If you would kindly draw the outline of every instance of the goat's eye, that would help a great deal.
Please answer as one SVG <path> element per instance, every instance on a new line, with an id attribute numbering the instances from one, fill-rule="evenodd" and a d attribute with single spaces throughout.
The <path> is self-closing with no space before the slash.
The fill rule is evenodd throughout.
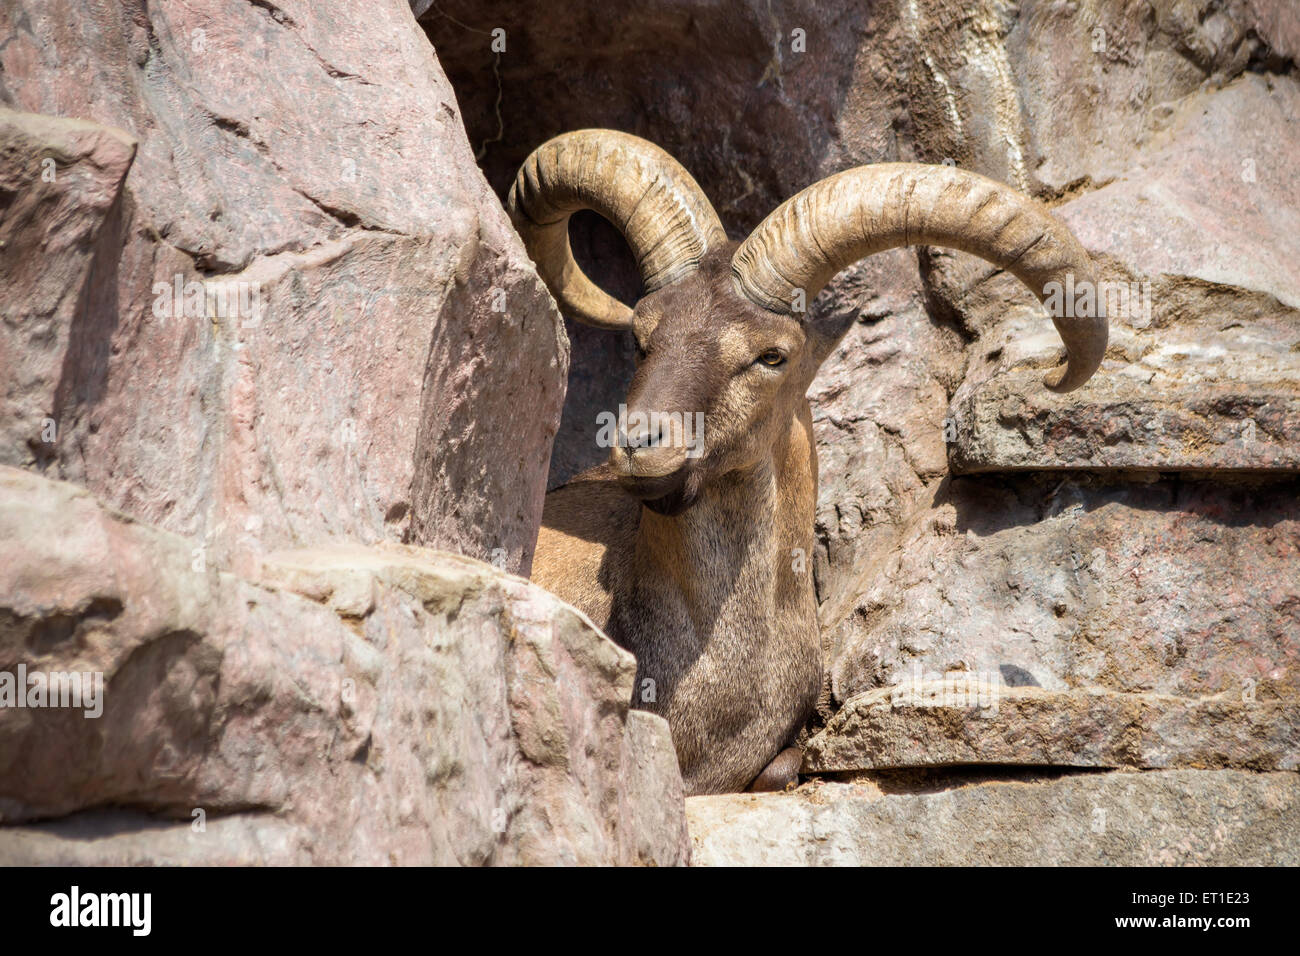
<path id="1" fill-rule="evenodd" d="M 757 362 L 769 367 L 780 367 L 786 360 L 785 355 L 777 350 L 773 349 L 763 353 L 758 357 Z"/>

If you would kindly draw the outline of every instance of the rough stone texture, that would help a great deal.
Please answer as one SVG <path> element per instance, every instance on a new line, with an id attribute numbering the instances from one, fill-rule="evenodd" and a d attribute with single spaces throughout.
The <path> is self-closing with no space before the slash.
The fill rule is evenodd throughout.
<path id="1" fill-rule="evenodd" d="M 1247 73 L 1222 88 L 1195 93 L 1169 112 L 1166 127 L 1115 180 L 1059 207 L 1059 213 L 1090 252 L 1102 259 L 1119 263 L 1139 278 L 1183 277 L 1196 283 L 1262 294 L 1291 310 L 1300 309 L 1300 210 L 1296 207 L 1295 159 L 1296 127 L 1300 120 L 1300 78 Z M 1185 317 L 1166 300 L 1156 302 L 1152 323 L 1164 326 Z"/>
<path id="2" fill-rule="evenodd" d="M 869 259 L 842 274 L 818 300 L 818 308 L 857 314 L 857 323 L 823 367 L 809 392 L 817 444 L 819 493 L 815 524 L 817 538 L 813 564 L 823 632 L 841 621 L 899 544 L 900 534 L 940 496 L 948 467 L 944 442 L 947 397 L 962 379 L 963 336 L 950 322 L 928 316 L 912 270 L 913 253 L 895 251 Z"/>
<path id="3" fill-rule="evenodd" d="M 761 0 L 722 3 L 666 0 L 627 6 L 614 15 L 607 5 L 580 1 L 560 13 L 544 0 L 489 2 L 439 0 L 421 20 L 457 89 L 471 141 L 494 188 L 504 192 L 526 154 L 550 136 L 586 126 L 624 129 L 665 145 L 705 187 L 726 224 L 752 228 L 770 211 L 771 196 L 792 194 L 817 176 L 823 151 L 833 139 L 855 76 L 855 58 L 880 17 L 868 4 L 771 3 Z M 792 54 L 790 30 L 804 27 L 810 53 Z M 494 52 L 492 30 L 504 30 L 505 52 Z"/>
<path id="4" fill-rule="evenodd" d="M 302 849 L 312 843 L 311 835 L 302 828 L 268 815 L 241 813 L 206 820 L 200 832 L 192 823 L 171 822 L 133 811 L 90 811 L 47 823 L 0 828 L 0 864 L 8 866 L 144 866 L 194 864 L 209 866 L 256 866 L 282 862 L 307 864 L 314 858 Z"/>
<path id="5" fill-rule="evenodd" d="M 1170 694 L 1196 697 L 1253 692 L 1259 700 L 1300 698 L 1300 601 L 1295 574 L 1300 557 L 1300 501 L 1295 480 L 1234 486 L 1205 481 L 1175 480 L 1142 484 L 1110 483 L 1094 477 L 1037 476 L 1012 480 L 956 479 L 949 484 L 947 501 L 911 528 L 898 550 L 884 559 L 849 617 L 828 636 L 835 699 L 842 702 L 859 693 L 901 682 L 918 666 L 925 673 L 998 674 L 1008 683 L 1037 685 L 1050 690 L 1103 688 L 1120 692 Z"/>
<path id="6" fill-rule="evenodd" d="M 1172 107 L 1205 84 L 1218 85 L 1248 70 L 1292 71 L 1300 44 L 1300 20 L 1286 0 L 1156 0 L 1147 4 L 1120 0 L 1040 0 L 1013 5 L 993 0 L 907 0 L 894 5 L 912 43 L 905 46 L 918 141 L 934 160 L 945 156 L 1038 195 L 1054 196 L 1102 185 L 1126 171 L 1165 127 Z"/>
<path id="7" fill-rule="evenodd" d="M 895 866 L 899 865 L 1130 866 L 1240 865 L 1242 866 L 1300 865 L 1300 846 L 1294 837 L 1300 825 L 1300 774 L 1173 770 L 1136 773 L 1084 773 L 1057 778 L 985 779 L 975 776 L 940 777 L 921 786 L 886 775 L 856 783 L 816 783 L 787 794 L 704 796 L 686 800 L 695 866 L 785 865 Z"/>
<path id="8" fill-rule="evenodd" d="M 1107 691 L 1049 691 L 1030 686 L 1018 687 L 956 675 L 946 680 L 919 680 L 864 693 L 850 699 L 805 747 L 803 772 L 816 773 L 927 766 L 984 765 L 1282 770 L 1300 770 L 1300 703 L 1220 698 L 1194 700 L 1168 695 L 1115 693 Z"/>
<path id="9" fill-rule="evenodd" d="M 493 185 L 503 191 L 528 151 L 551 135 L 587 125 L 626 129 L 665 145 L 704 184 L 728 227 L 748 232 L 778 202 L 827 172 L 866 162 L 898 158 L 937 162 L 947 159 L 1048 196 L 1114 178 L 1164 125 L 1171 105 L 1209 82 L 1222 82 L 1248 69 L 1290 71 L 1300 48 L 1300 17 L 1289 0 L 1161 0 L 1137 5 L 1129 0 L 1027 0 L 890 0 L 837 6 L 810 0 L 741 0 L 727 3 L 656 0 L 611 16 L 607 7 L 590 1 L 567 5 L 561 17 L 543 0 L 440 0 L 420 18 L 459 94 L 470 136 Z M 496 28 L 505 31 L 505 52 L 491 49 Z"/>
<path id="10" fill-rule="evenodd" d="M 573 609 L 529 583 L 462 556 L 393 544 L 298 550 L 268 557 L 258 584 L 204 566 L 188 541 L 101 507 L 84 489 L 0 467 L 0 673 L 103 672 L 103 716 L 68 708 L 0 707 L 0 863 L 434 863 L 438 864 L 684 863 L 688 854 L 680 779 L 666 723 L 629 709 L 635 662 Z M 194 810 L 204 811 L 206 831 L 192 830 Z"/>
<path id="11" fill-rule="evenodd" d="M 1101 373 L 1083 389 L 1061 397 L 1039 387 L 1036 380 L 1060 349 L 1027 292 L 987 269 L 956 265 L 952 256 L 933 256 L 929 275 L 935 291 L 969 328 L 981 329 L 977 356 L 953 402 L 952 466 L 958 472 L 1059 468 L 1298 472 L 1300 462 L 1300 221 L 1294 176 L 1296 150 L 1300 148 L 1300 81 L 1247 74 L 1220 91 L 1197 94 L 1180 103 L 1147 153 L 1111 183 L 1060 207 L 1059 214 L 1105 267 L 1103 281 L 1113 283 L 1111 347 Z"/>
<path id="12" fill-rule="evenodd" d="M 7 362 L 0 369 L 0 393 L 27 409 L 20 425 L 5 424 L 0 460 L 78 482 L 132 515 L 203 542 L 215 563 L 248 570 L 259 551 L 338 539 L 403 541 L 460 551 L 527 573 L 567 368 L 567 345 L 558 315 L 472 157 L 450 87 L 405 2 L 378 0 L 361 17 L 343 0 L 82 5 L 65 0 L 7 3 L 0 16 L 0 103 L 15 110 L 75 118 L 120 128 L 140 143 L 117 200 L 105 191 L 120 174 L 121 155 L 104 153 L 103 188 L 81 188 L 90 134 L 58 170 L 58 194 L 85 234 L 55 261 L 67 288 L 59 300 L 5 285 L 2 302 L 8 340 L 45 335 L 62 358 L 55 381 Z M 46 222 L 29 219 L 5 249 L 5 272 L 41 275 Z M 167 315 L 172 297 L 155 289 L 213 283 L 213 293 Z M 37 156 L 6 156 L 6 182 L 36 169 Z M 57 441 L 42 444 L 38 424 L 47 416 L 57 421 Z M 228 304 L 214 286 L 245 296 Z M 38 198 L 56 187 L 33 183 Z"/>
<path id="13" fill-rule="evenodd" d="M 1294 476 L 1300 459 L 1300 314 L 1288 305 L 1300 291 L 1293 175 L 1300 87 L 1293 78 L 1245 75 L 1219 91 L 1195 95 L 1173 112 L 1161 146 L 1117 181 L 1060 207 L 1113 281 L 1146 283 L 1150 315 L 1135 310 L 1112 321 L 1112 345 L 1099 376 L 1078 392 L 1056 397 L 1037 384 L 1058 348 L 1036 305 L 1006 277 L 945 254 L 926 256 L 928 287 L 941 312 L 980 336 L 950 410 L 950 464 L 957 473 L 1061 468 L 1111 472 L 1104 480 L 1070 474 L 1045 480 L 957 479 L 936 490 L 928 512 L 915 513 L 891 555 L 878 557 L 849 616 L 829 638 L 836 699 L 892 683 L 915 662 L 928 671 L 1013 669 L 1049 689 L 1091 687 L 1200 696 L 1237 691 L 1246 680 L 1284 698 L 1297 696 L 1296 663 L 1300 655 L 1300 540 Z M 1242 177 L 1241 155 L 1253 158 L 1253 180 Z M 1243 472 L 1269 479 L 1238 482 Z"/>
<path id="14" fill-rule="evenodd" d="M 951 413 L 957 437 L 951 463 L 956 474 L 1065 468 L 1101 470 L 1300 473 L 1300 352 L 1292 349 L 1295 331 L 1257 327 L 1248 332 L 1236 324 L 1232 330 L 1183 329 L 1179 335 L 1152 336 L 1164 341 L 1139 344 L 1142 358 L 1088 389 L 1087 395 L 1039 395 L 1040 369 L 1008 371 L 963 394 Z M 1227 377 L 1235 368 L 1243 371 L 1237 379 Z"/>
<path id="15" fill-rule="evenodd" d="M 53 413 L 61 374 L 69 358 L 71 328 L 81 285 L 90 266 L 98 237 L 114 207 L 135 152 L 135 141 L 122 131 L 87 122 L 26 114 L 0 108 L 0 277 L 4 306 L 0 319 L 0 447 L 8 457 L 18 456 L 34 463 L 45 461 L 57 437 Z"/>

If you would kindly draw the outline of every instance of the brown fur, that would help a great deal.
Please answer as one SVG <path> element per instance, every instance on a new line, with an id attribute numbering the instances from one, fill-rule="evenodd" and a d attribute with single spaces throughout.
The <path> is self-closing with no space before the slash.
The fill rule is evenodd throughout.
<path id="1" fill-rule="evenodd" d="M 547 496 L 532 579 L 580 608 L 637 658 L 638 670 L 633 705 L 665 716 L 670 726 L 688 793 L 740 791 L 792 743 L 814 707 L 821 684 L 821 659 L 811 565 L 817 484 L 815 448 L 806 389 L 837 337 L 759 308 L 735 293 L 727 271 L 733 246 L 718 251 L 693 275 L 640 301 L 633 324 L 642 357 L 628 395 L 627 407 L 705 413 L 704 452 L 697 459 L 683 459 L 666 449 L 612 450 L 611 460 Z M 754 364 L 757 356 L 778 347 L 788 356 L 779 370 Z"/>
<path id="2" fill-rule="evenodd" d="M 797 784 L 802 760 L 802 750 L 797 747 L 789 747 L 779 753 L 747 788 L 751 792 L 779 792 Z"/>

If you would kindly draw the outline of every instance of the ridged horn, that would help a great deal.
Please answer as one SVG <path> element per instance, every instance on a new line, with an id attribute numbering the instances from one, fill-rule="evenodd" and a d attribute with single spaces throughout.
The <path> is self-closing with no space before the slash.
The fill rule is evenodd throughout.
<path id="1" fill-rule="evenodd" d="M 591 129 L 571 132 L 553 138 L 536 149 L 521 166 L 508 197 L 509 214 L 541 276 L 564 312 L 586 324 L 609 329 L 630 328 L 632 311 L 592 283 L 575 263 L 569 243 L 568 224 L 571 214 L 585 208 L 597 212 L 621 231 L 636 258 L 647 293 L 671 284 L 695 269 L 706 252 L 726 242 L 725 232 L 714 209 L 692 176 L 665 151 L 641 138 L 616 131 Z"/>
<path id="2" fill-rule="evenodd" d="M 1056 283 L 1082 288 L 1081 282 L 1096 282 L 1094 263 L 1068 229 L 1036 200 L 978 174 L 943 165 L 889 163 L 854 168 L 823 179 L 783 203 L 767 217 L 739 247 L 732 259 L 732 270 L 739 292 L 755 303 L 772 311 L 790 313 L 795 290 L 802 289 L 808 304 L 839 270 L 866 256 L 895 247 L 917 244 L 951 247 L 984 258 L 1018 277 L 1046 305 Z M 1048 374 L 1044 381 L 1052 391 L 1067 392 L 1085 383 L 1101 364 L 1109 335 L 1102 296 L 1094 296 L 1097 314 L 1081 317 L 1053 314 L 1052 319 L 1066 347 L 1067 365 Z"/>

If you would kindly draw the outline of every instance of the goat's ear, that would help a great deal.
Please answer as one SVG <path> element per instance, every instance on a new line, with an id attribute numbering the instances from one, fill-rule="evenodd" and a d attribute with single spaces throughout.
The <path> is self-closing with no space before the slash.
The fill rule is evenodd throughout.
<path id="1" fill-rule="evenodd" d="M 819 369 L 853 327 L 857 317 L 856 309 L 849 310 L 811 314 L 804 326 L 807 337 L 807 348 L 814 357 Z"/>

